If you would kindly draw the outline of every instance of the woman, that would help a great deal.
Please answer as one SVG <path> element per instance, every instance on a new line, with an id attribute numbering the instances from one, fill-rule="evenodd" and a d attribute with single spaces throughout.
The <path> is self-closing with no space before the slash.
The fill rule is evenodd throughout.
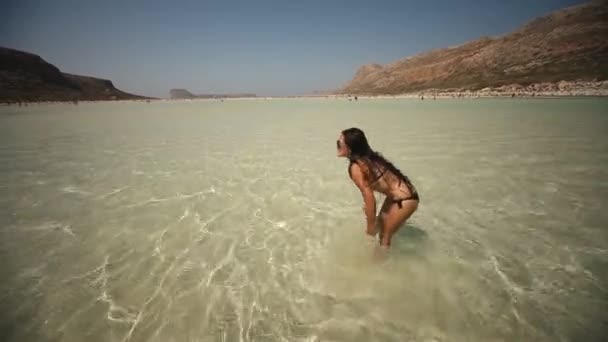
<path id="1" fill-rule="evenodd" d="M 386 248 L 390 246 L 392 237 L 400 227 L 418 208 L 419 198 L 416 189 L 405 175 L 379 153 L 374 151 L 370 147 L 363 131 L 357 128 L 350 128 L 342 131 L 337 144 L 337 157 L 347 157 L 350 161 L 348 169 L 350 177 L 362 193 L 364 201 L 364 209 L 367 220 L 367 234 L 376 236 L 376 203 L 373 191 L 383 193 L 386 197 L 377 219 L 377 223 L 380 229 L 380 245 Z"/>

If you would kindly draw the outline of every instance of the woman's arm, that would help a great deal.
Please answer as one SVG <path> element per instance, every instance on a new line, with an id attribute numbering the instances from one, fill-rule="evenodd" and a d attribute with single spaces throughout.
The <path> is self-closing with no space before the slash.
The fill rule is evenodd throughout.
<path id="1" fill-rule="evenodd" d="M 366 232 L 370 235 L 376 235 L 376 202 L 373 190 L 370 185 L 366 174 L 359 164 L 355 163 L 351 163 L 351 170 L 350 174 L 351 178 L 360 190 L 364 200 L 367 228 Z"/>

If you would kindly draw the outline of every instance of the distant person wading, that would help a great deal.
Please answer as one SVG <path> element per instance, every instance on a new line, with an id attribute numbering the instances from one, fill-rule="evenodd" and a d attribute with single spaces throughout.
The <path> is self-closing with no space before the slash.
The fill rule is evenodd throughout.
<path id="1" fill-rule="evenodd" d="M 371 149 L 363 131 L 357 128 L 350 128 L 343 131 L 337 141 L 337 156 L 349 158 L 348 173 L 353 182 L 359 189 L 363 195 L 365 216 L 367 225 L 366 230 L 367 234 L 374 236 L 379 232 L 379 238 L 381 246 L 388 248 L 395 233 L 416 210 L 419 204 L 419 197 L 416 189 L 407 177 L 389 161 L 379 153 Z M 376 201 L 374 195 L 374 190 L 387 196 L 376 219 Z"/>

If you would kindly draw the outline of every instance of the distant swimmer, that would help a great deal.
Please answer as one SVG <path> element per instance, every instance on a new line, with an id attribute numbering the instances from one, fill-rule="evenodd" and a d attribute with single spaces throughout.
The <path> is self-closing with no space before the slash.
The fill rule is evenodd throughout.
<path id="1" fill-rule="evenodd" d="M 371 149 L 363 131 L 357 128 L 350 128 L 341 132 L 337 144 L 337 156 L 349 158 L 348 174 L 363 196 L 367 227 L 365 232 L 373 237 L 379 232 L 380 245 L 387 248 L 390 246 L 392 237 L 400 227 L 417 209 L 419 204 L 419 196 L 416 189 L 407 176 L 406 176 L 389 161 L 379 153 Z M 386 198 L 377 218 L 376 216 L 376 201 L 374 195 L 374 191 L 384 194 Z"/>

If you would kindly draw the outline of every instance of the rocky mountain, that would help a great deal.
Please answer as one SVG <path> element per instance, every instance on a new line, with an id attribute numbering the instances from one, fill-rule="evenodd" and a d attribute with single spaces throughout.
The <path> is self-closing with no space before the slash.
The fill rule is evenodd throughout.
<path id="1" fill-rule="evenodd" d="M 170 89 L 170 95 L 171 99 L 184 99 L 207 98 L 237 98 L 252 97 L 256 97 L 256 94 L 246 93 L 222 94 L 202 94 L 196 95 L 192 93 L 185 89 Z"/>
<path id="2" fill-rule="evenodd" d="M 8 48 L 0 47 L 0 102 L 61 101 L 102 100 L 146 99 L 146 97 L 130 94 L 116 89 L 110 80 L 64 73 L 37 55 Z"/>
<path id="3" fill-rule="evenodd" d="M 486 37 L 457 46 L 429 51 L 396 61 L 387 65 L 371 64 L 361 66 L 351 81 L 336 93 L 349 94 L 398 94 L 430 90 L 478 90 L 484 88 L 496 88 L 510 85 L 525 86 L 541 83 L 556 83 L 562 81 L 602 81 L 608 79 L 608 1 L 596 1 L 580 5 L 566 8 L 536 19 L 506 35 L 490 38 Z"/>

